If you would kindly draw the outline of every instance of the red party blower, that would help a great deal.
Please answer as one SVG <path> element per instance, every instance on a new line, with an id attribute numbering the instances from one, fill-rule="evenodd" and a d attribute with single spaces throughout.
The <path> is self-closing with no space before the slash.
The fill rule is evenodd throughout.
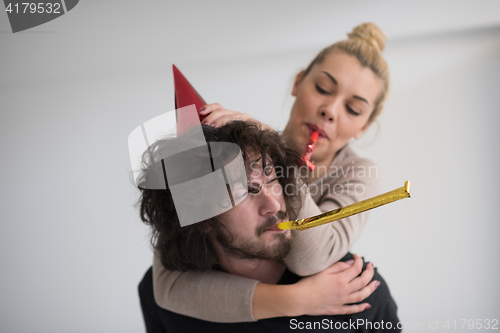
<path id="1" fill-rule="evenodd" d="M 315 166 L 310 160 L 311 157 L 317 143 L 318 138 L 319 136 L 319 132 L 315 131 L 313 131 L 304 151 L 302 155 L 304 161 L 311 171 L 314 170 Z"/>

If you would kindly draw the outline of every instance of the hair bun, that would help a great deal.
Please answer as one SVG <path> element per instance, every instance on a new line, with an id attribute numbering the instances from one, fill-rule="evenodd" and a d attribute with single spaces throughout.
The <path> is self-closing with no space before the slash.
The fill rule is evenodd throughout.
<path id="1" fill-rule="evenodd" d="M 363 23 L 354 28 L 352 32 L 348 34 L 348 38 L 355 38 L 363 40 L 367 42 L 373 46 L 381 52 L 383 51 L 385 46 L 386 38 L 385 34 L 373 23 Z"/>

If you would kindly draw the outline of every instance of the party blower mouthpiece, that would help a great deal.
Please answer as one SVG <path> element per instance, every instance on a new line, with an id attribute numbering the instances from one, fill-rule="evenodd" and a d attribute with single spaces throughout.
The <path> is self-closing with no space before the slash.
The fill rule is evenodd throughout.
<path id="1" fill-rule="evenodd" d="M 319 135 L 319 131 L 313 131 L 309 140 L 303 152 L 302 156 L 304 161 L 307 166 L 311 171 L 314 170 L 315 166 L 310 160 L 313 152 L 317 143 Z"/>
<path id="2" fill-rule="evenodd" d="M 357 214 L 364 212 L 389 203 L 402 199 L 410 197 L 410 181 L 406 181 L 404 186 L 394 190 L 369 199 L 358 202 L 348 206 L 339 208 L 328 212 L 305 219 L 279 223 L 276 227 L 280 229 L 304 230 L 348 217 Z"/>

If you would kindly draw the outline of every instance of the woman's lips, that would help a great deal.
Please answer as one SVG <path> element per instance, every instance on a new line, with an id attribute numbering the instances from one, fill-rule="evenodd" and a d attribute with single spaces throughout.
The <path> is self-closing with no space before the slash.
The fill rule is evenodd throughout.
<path id="1" fill-rule="evenodd" d="M 325 131 L 316 125 L 312 124 L 306 124 L 309 130 L 309 135 L 311 135 L 313 131 L 317 131 L 319 134 L 319 138 L 327 138 L 328 140 L 328 136 L 327 136 Z"/>

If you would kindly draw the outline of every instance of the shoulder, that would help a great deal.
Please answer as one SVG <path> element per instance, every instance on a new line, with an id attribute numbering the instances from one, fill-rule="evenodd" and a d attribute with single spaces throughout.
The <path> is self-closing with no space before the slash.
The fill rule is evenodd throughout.
<path id="1" fill-rule="evenodd" d="M 367 158 L 361 157 L 350 147 L 346 146 L 339 152 L 331 164 L 329 172 L 326 174 L 326 178 L 337 181 L 344 179 L 348 179 L 357 180 L 362 182 L 376 180 L 381 177 L 379 166 L 373 161 Z"/>
<path id="2" fill-rule="evenodd" d="M 140 295 L 146 295 L 151 291 L 153 290 L 153 282 L 152 284 L 153 278 L 152 267 L 150 267 L 143 277 L 143 278 L 139 284 L 139 291 Z"/>
<path id="3" fill-rule="evenodd" d="M 338 154 L 325 174 L 324 177 L 315 181 L 310 185 L 317 186 L 323 189 L 319 194 L 324 195 L 328 193 L 327 189 L 332 190 L 338 189 L 335 193 L 344 193 L 339 189 L 352 188 L 356 188 L 361 191 L 365 194 L 358 199 L 362 200 L 380 193 L 382 189 L 383 178 L 379 166 L 373 161 L 367 158 L 361 157 L 350 147 L 346 145 Z M 321 199 L 313 194 L 313 199 L 317 202 Z"/>
<path id="4" fill-rule="evenodd" d="M 378 167 L 378 165 L 373 161 L 369 159 L 360 156 L 348 145 L 341 150 L 333 161 L 332 163 L 332 167 L 337 166 L 346 166 L 351 165 L 355 167 Z"/>

